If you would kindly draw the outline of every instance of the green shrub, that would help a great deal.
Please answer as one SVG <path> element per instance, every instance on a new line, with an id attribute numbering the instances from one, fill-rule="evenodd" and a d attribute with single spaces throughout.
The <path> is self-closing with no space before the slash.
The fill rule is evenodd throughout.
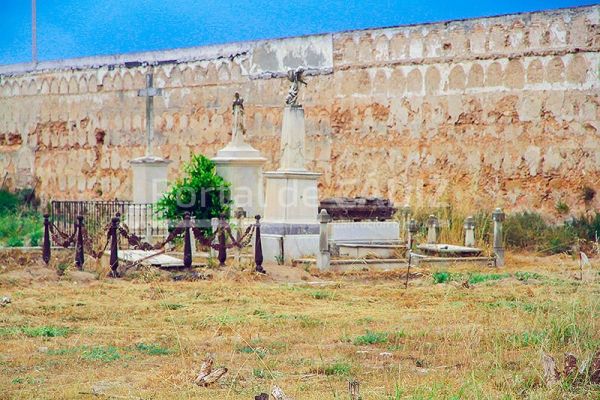
<path id="1" fill-rule="evenodd" d="M 43 233 L 42 228 L 43 224 L 41 215 L 36 212 L 28 212 L 18 211 L 0 215 L 0 242 L 10 247 L 18 247 L 23 246 L 28 236 L 32 245 L 37 240 L 38 246 Z"/>
<path id="2" fill-rule="evenodd" d="M 535 249 L 539 245 L 540 241 L 548 227 L 546 223 L 542 218 L 540 214 L 533 212 L 520 212 L 522 213 L 509 214 L 506 219 L 504 227 L 505 241 L 508 246 L 529 249 Z"/>
<path id="3" fill-rule="evenodd" d="M 230 210 L 230 184 L 216 173 L 216 166 L 214 162 L 202 155 L 195 155 L 183 168 L 184 176 L 176 181 L 157 203 L 157 211 L 165 218 L 178 223 L 183 217 L 185 212 L 189 212 L 199 222 L 203 222 L 206 230 L 210 229 L 209 221 L 223 213 L 228 217 Z"/>
<path id="4" fill-rule="evenodd" d="M 592 241 L 595 241 L 597 237 L 600 237 L 600 212 L 595 212 L 594 215 L 583 215 L 578 218 L 574 218 L 569 224 L 574 231 L 576 236 L 580 238 Z"/>
<path id="5" fill-rule="evenodd" d="M 20 200 L 18 195 L 11 193 L 6 190 L 0 190 L 0 215 L 17 212 L 20 204 Z"/>
<path id="6" fill-rule="evenodd" d="M 40 246 L 42 241 L 43 235 L 43 230 L 36 230 L 38 231 L 33 231 L 29 236 L 31 246 Z"/>
<path id="7" fill-rule="evenodd" d="M 566 225 L 565 226 L 549 227 L 544 234 L 542 242 L 538 247 L 538 251 L 544 253 L 555 254 L 569 252 L 576 241 L 577 237 L 574 230 L 570 226 Z"/>
<path id="8" fill-rule="evenodd" d="M 7 247 L 22 247 L 24 246 L 24 242 L 21 238 L 17 237 L 10 237 L 7 241 L 6 243 Z"/>
<path id="9" fill-rule="evenodd" d="M 434 283 L 438 284 L 445 283 L 449 282 L 451 279 L 451 275 L 449 272 L 443 271 L 439 271 L 441 272 L 436 272 L 432 274 L 434 282 Z"/>

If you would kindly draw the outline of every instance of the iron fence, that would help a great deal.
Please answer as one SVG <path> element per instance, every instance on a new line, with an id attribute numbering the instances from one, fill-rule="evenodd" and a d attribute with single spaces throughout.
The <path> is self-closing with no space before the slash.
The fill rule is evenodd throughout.
<path id="1" fill-rule="evenodd" d="M 55 225 L 62 231 L 69 235 L 74 233 L 78 215 L 83 216 L 86 222 L 86 229 L 93 235 L 100 232 L 104 232 L 105 228 L 116 214 L 120 215 L 121 222 L 127 225 L 131 233 L 144 237 L 163 236 L 168 235 L 168 223 L 158 215 L 153 204 L 134 203 L 130 201 L 116 200 L 112 201 L 50 201 L 50 215 Z"/>

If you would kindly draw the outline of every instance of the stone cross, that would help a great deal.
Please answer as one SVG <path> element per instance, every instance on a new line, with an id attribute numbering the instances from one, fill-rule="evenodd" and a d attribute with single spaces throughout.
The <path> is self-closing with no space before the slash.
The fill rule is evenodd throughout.
<path id="1" fill-rule="evenodd" d="M 153 74 L 149 72 L 146 76 L 146 88 L 138 91 L 138 97 L 146 97 L 146 156 L 152 155 L 153 130 L 154 118 L 154 96 L 162 96 L 162 89 L 153 87 Z"/>
<path id="2" fill-rule="evenodd" d="M 493 211 L 492 216 L 494 224 L 493 237 L 493 251 L 495 255 L 496 259 L 496 266 L 504 266 L 504 253 L 503 232 L 503 228 L 502 226 L 505 219 L 505 213 L 499 208 L 497 208 Z"/>
<path id="3" fill-rule="evenodd" d="M 465 235 L 465 246 L 468 247 L 474 247 L 475 245 L 475 222 L 473 216 L 469 216 L 465 219 L 464 223 Z"/>

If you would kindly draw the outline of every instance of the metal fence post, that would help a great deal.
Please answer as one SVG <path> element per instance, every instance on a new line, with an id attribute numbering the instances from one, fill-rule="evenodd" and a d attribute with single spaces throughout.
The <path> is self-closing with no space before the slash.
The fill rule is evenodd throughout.
<path id="1" fill-rule="evenodd" d="M 44 236 L 43 241 L 42 258 L 44 262 L 48 265 L 50 261 L 51 257 L 51 253 L 50 230 L 50 223 L 48 214 L 44 214 Z"/>
<path id="2" fill-rule="evenodd" d="M 190 226 L 191 226 L 190 219 L 190 213 L 185 211 L 184 218 L 184 247 L 183 251 L 184 253 L 183 257 L 184 267 L 187 268 L 191 268 L 192 264 L 192 251 L 191 247 Z"/>
<path id="3" fill-rule="evenodd" d="M 255 271 L 261 273 L 266 273 L 262 265 L 264 260 L 263 256 L 261 239 L 260 224 L 261 215 L 256 215 L 255 217 L 256 221 L 255 226 L 255 243 L 254 247 L 255 267 Z"/>
<path id="4" fill-rule="evenodd" d="M 83 270 L 84 258 L 83 232 L 84 226 L 84 217 L 81 215 L 77 215 L 77 231 L 76 242 L 75 261 L 76 265 L 79 270 Z"/>
<path id="5" fill-rule="evenodd" d="M 119 218 L 113 217 L 111 221 L 110 234 L 111 238 L 111 242 L 110 257 L 109 262 L 111 270 L 111 276 L 115 278 L 119 276 L 117 271 L 118 267 L 118 234 Z"/>

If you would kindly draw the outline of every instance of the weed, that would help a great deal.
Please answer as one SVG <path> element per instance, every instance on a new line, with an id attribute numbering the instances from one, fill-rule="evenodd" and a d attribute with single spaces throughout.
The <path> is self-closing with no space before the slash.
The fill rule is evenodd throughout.
<path id="1" fill-rule="evenodd" d="M 527 281 L 530 279 L 536 280 L 540 280 L 544 277 L 543 276 L 537 273 L 533 272 L 524 272 L 518 271 L 514 273 L 514 276 L 517 280 L 522 281 Z"/>
<path id="2" fill-rule="evenodd" d="M 469 274 L 468 280 L 469 284 L 475 284 L 482 283 L 488 281 L 495 281 L 508 278 L 510 277 L 510 273 L 498 274 L 494 273 L 488 274 L 473 273 Z"/>
<path id="3" fill-rule="evenodd" d="M 161 307 L 168 310 L 177 310 L 185 307 L 184 305 L 175 303 L 161 303 Z"/>
<path id="4" fill-rule="evenodd" d="M 0 328 L 0 336 L 13 336 L 17 335 L 22 334 L 29 337 L 63 337 L 68 335 L 71 331 L 71 329 L 66 327 L 43 326 L 41 327 L 4 327 Z"/>
<path id="5" fill-rule="evenodd" d="M 568 213 L 570 209 L 569 207 L 564 201 L 560 200 L 555 204 L 555 209 L 559 215 L 560 214 L 563 215 Z"/>
<path id="6" fill-rule="evenodd" d="M 452 280 L 452 274 L 448 272 L 444 271 L 439 271 L 441 272 L 437 272 L 433 273 L 433 279 L 435 284 L 447 283 L 448 282 Z"/>
<path id="7" fill-rule="evenodd" d="M 82 353 L 82 358 L 86 360 L 91 361 L 111 362 L 122 358 L 117 348 L 113 346 L 96 346 L 89 348 L 85 348 Z"/>
<path id="8" fill-rule="evenodd" d="M 518 348 L 527 347 L 534 345 L 538 345 L 542 343 L 546 336 L 545 332 L 536 331 L 530 332 L 527 331 L 520 334 L 511 335 L 509 338 L 509 341 L 513 346 Z"/>
<path id="9" fill-rule="evenodd" d="M 333 294 L 331 292 L 325 291 L 316 291 L 311 294 L 311 296 L 315 299 L 321 300 L 322 299 L 329 299 L 333 298 Z"/>
<path id="10" fill-rule="evenodd" d="M 376 332 L 368 331 L 363 335 L 359 336 L 354 339 L 353 344 L 356 345 L 370 345 L 383 343 L 387 343 L 388 339 L 388 333 L 384 332 Z"/>
<path id="11" fill-rule="evenodd" d="M 255 378 L 264 379 L 268 376 L 268 371 L 267 371 L 263 369 L 254 368 L 252 373 Z"/>
<path id="12" fill-rule="evenodd" d="M 349 363 L 343 362 L 335 362 L 335 363 L 322 367 L 322 371 L 325 375 L 332 376 L 330 375 L 346 376 L 350 374 L 352 367 Z"/>
<path id="13" fill-rule="evenodd" d="M 167 355 L 172 353 L 172 350 L 161 346 L 160 345 L 152 344 L 138 343 L 134 346 L 138 351 L 149 355 Z"/>

